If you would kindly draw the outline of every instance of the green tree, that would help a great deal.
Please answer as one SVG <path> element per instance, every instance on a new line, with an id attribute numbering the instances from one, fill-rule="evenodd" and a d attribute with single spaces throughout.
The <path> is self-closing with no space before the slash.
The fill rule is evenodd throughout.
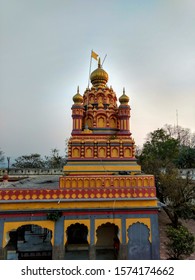
<path id="1" fill-rule="evenodd" d="M 173 226 L 177 227 L 179 223 L 179 218 L 185 219 L 194 218 L 194 210 L 195 188 L 195 182 L 191 179 L 189 174 L 187 174 L 186 178 L 182 178 L 182 177 L 178 175 L 178 169 L 172 168 L 167 168 L 166 172 L 162 172 L 159 176 L 158 187 L 158 196 L 161 202 L 165 205 L 164 210 L 172 222 Z"/>
<path id="2" fill-rule="evenodd" d="M 41 158 L 40 154 L 38 154 L 34 153 L 36 154 L 25 155 L 18 157 L 15 161 L 15 162 L 12 166 L 16 168 L 44 168 L 44 163 L 42 159 Z"/>
<path id="3" fill-rule="evenodd" d="M 0 150 L 0 162 L 4 162 L 4 158 L 5 159 L 3 151 Z"/>
<path id="4" fill-rule="evenodd" d="M 179 145 L 179 150 L 178 157 L 175 163 L 178 168 L 195 168 L 195 133 L 191 133 L 190 129 L 186 128 L 182 128 L 181 126 L 177 126 L 165 125 L 164 130 L 165 128 L 166 133 L 178 141 Z"/>
<path id="5" fill-rule="evenodd" d="M 66 161 L 66 158 L 59 155 L 59 150 L 55 148 L 51 150 L 51 156 L 46 156 L 45 159 L 45 167 L 50 168 L 62 168 L 64 165 Z"/>
<path id="6" fill-rule="evenodd" d="M 191 133 L 190 129 L 188 128 L 184 128 L 180 126 L 174 126 L 166 124 L 164 127 L 164 129 L 168 135 L 170 135 L 172 138 L 177 139 L 180 145 L 180 146 L 195 147 L 195 133 Z"/>
<path id="7" fill-rule="evenodd" d="M 176 260 L 183 259 L 186 257 L 190 256 L 194 251 L 195 245 L 194 243 L 195 239 L 192 233 L 189 232 L 187 228 L 181 225 L 180 224 L 177 228 L 171 227 L 173 226 L 168 226 L 166 233 L 169 240 L 168 242 L 165 242 L 165 244 L 167 248 L 167 253 L 169 257 L 169 259 L 174 259 Z"/>
<path id="8" fill-rule="evenodd" d="M 181 146 L 180 149 L 178 156 L 178 158 L 176 162 L 177 167 L 180 168 L 195 168 L 195 148 L 187 146 Z"/>
<path id="9" fill-rule="evenodd" d="M 139 157 L 139 161 L 142 166 L 143 171 L 147 173 L 151 173 L 157 175 L 159 175 L 162 169 L 175 162 L 178 156 L 179 150 L 179 143 L 177 139 L 175 139 L 168 134 L 167 133 L 165 129 L 161 128 L 162 129 L 158 129 L 153 132 L 149 133 L 147 137 L 146 142 L 144 143 L 142 151 Z"/>
<path id="10" fill-rule="evenodd" d="M 170 129 L 162 128 L 154 131 L 149 134 L 138 159 L 142 167 L 142 169 L 145 173 L 149 173 L 155 175 L 156 186 L 157 190 L 157 195 L 159 199 L 163 204 L 163 208 L 174 226 L 177 227 L 179 222 L 179 218 L 192 218 L 194 211 L 195 189 L 194 181 L 192 181 L 189 175 L 185 178 L 180 177 L 177 169 L 178 161 L 181 149 L 181 144 L 188 143 L 188 139 L 186 135 L 189 135 L 189 133 L 183 134 L 185 135 L 181 143 L 181 132 L 180 134 L 180 138 L 174 138 L 175 136 Z"/>

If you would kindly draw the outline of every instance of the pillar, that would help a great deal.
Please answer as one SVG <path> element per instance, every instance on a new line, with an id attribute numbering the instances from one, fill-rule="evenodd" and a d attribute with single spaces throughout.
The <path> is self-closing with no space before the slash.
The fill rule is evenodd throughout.
<path id="1" fill-rule="evenodd" d="M 91 260 L 95 260 L 96 258 L 96 249 L 95 244 L 91 245 L 89 247 L 89 259 Z"/>
<path id="2" fill-rule="evenodd" d="M 5 260 L 6 258 L 6 250 L 4 248 L 0 247 L 0 260 Z"/>
<path id="3" fill-rule="evenodd" d="M 6 250 L 2 247 L 3 241 L 4 224 L 4 221 L 2 220 L 0 220 L 0 260 L 2 260 L 6 259 Z"/>
<path id="4" fill-rule="evenodd" d="M 95 238 L 95 221 L 93 217 L 91 217 L 90 222 L 90 237 L 89 252 L 89 259 L 91 260 L 95 260 L 96 258 L 96 253 Z"/>
<path id="5" fill-rule="evenodd" d="M 152 259 L 157 260 L 161 259 L 160 258 L 160 243 L 159 230 L 158 215 L 158 211 L 156 214 L 152 214 L 151 217 L 151 223 L 152 239 Z"/>
<path id="6" fill-rule="evenodd" d="M 63 260 L 64 258 L 65 251 L 64 244 L 64 218 L 62 215 L 55 223 L 54 240 L 54 242 L 52 255 L 52 259 L 55 260 Z"/>
<path id="7" fill-rule="evenodd" d="M 118 258 L 120 260 L 127 260 L 127 245 L 125 244 L 120 244 L 120 246 Z"/>
<path id="8" fill-rule="evenodd" d="M 121 231 L 122 237 L 122 241 L 120 245 L 119 254 L 118 259 L 121 260 L 126 260 L 127 258 L 127 251 L 126 236 L 126 219 L 124 218 L 122 218 L 122 227 Z"/>

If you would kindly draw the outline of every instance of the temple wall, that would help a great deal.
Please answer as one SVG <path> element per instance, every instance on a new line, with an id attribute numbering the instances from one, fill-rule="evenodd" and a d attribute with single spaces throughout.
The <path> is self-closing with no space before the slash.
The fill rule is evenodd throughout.
<path id="1" fill-rule="evenodd" d="M 108 211 L 104 212 L 94 211 L 94 214 L 89 214 L 84 211 L 76 214 L 72 213 L 64 212 L 62 216 L 56 221 L 47 220 L 46 213 L 38 213 L 30 215 L 29 214 L 23 215 L 14 213 L 7 215 L 1 215 L 0 222 L 0 259 L 6 259 L 6 245 L 8 241 L 7 237 L 10 230 L 15 229 L 23 225 L 32 224 L 39 225 L 52 231 L 52 259 L 63 259 L 69 256 L 65 249 L 65 245 L 67 241 L 67 230 L 69 226 L 78 223 L 87 226 L 88 230 L 88 244 L 89 246 L 88 257 L 92 259 L 96 258 L 97 242 L 97 231 L 103 225 L 115 225 L 118 229 L 118 237 L 120 241 L 120 250 L 119 259 L 136 259 L 136 253 L 133 257 L 130 250 L 133 248 L 140 252 L 137 239 L 134 237 L 140 234 L 140 229 L 142 232 L 142 237 L 141 245 L 148 244 L 149 250 L 145 257 L 147 259 L 159 259 L 159 239 L 157 213 L 154 211 L 147 211 L 148 213 L 142 213 L 134 211 L 122 211 L 119 213 L 115 212 L 113 218 L 113 213 Z M 105 238 L 106 240 L 109 236 L 107 232 Z M 148 231 L 148 236 L 143 233 Z M 75 255 L 73 251 L 71 255 Z M 143 255 L 142 253 L 141 259 L 143 259 Z M 131 229 L 134 230 L 130 233 Z"/>
<path id="2" fill-rule="evenodd" d="M 12 176 L 18 176 L 22 177 L 25 176 L 32 177 L 30 176 L 47 175 L 61 175 L 63 174 L 63 170 L 61 169 L 47 169 L 29 168 L 23 168 L 25 169 L 19 168 L 10 168 L 9 171 L 9 175 Z M 0 176 L 4 176 L 2 175 L 7 174 L 7 168 L 0 168 Z"/>

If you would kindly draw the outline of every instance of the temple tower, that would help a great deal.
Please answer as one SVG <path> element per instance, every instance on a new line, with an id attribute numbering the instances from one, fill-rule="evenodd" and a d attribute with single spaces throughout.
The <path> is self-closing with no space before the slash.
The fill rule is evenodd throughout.
<path id="1" fill-rule="evenodd" d="M 82 131 L 82 122 L 84 110 L 83 103 L 83 97 L 80 95 L 79 90 L 79 86 L 77 89 L 77 93 L 75 94 L 73 98 L 74 104 L 72 106 L 72 113 L 73 125 L 72 134 L 74 134 L 78 133 Z"/>
<path id="2" fill-rule="evenodd" d="M 77 91 L 73 98 L 72 113 L 73 128 L 68 144 L 68 158 L 67 163 L 64 167 L 64 175 L 60 179 L 60 188 L 66 193 L 65 197 L 73 203 L 71 209 L 76 211 L 76 218 L 71 220 L 72 228 L 78 223 L 85 225 L 90 231 L 90 240 L 89 259 L 113 259 L 109 255 L 105 257 L 105 250 L 108 252 L 109 248 L 114 248 L 113 241 L 117 244 L 118 251 L 114 258 L 123 259 L 159 259 L 158 211 L 154 176 L 141 174 L 141 168 L 137 163 L 135 156 L 135 142 L 131 135 L 130 122 L 130 101 L 124 89 L 119 99 L 119 107 L 117 103 L 117 97 L 112 87 L 107 85 L 109 77 L 107 72 L 102 67 L 99 59 L 97 68 L 90 74 L 91 87 L 88 87 L 82 95 Z M 101 248 L 104 252 L 101 256 Z"/>
<path id="3" fill-rule="evenodd" d="M 107 86 L 108 78 L 108 74 L 102 67 L 99 60 L 97 69 L 91 73 L 90 79 L 92 84 L 92 88 L 87 88 L 82 96 L 77 89 L 77 93 L 73 98 L 72 113 L 73 125 L 72 136 L 69 141 L 68 146 L 68 162 L 64 169 L 65 175 L 78 174 L 112 174 L 120 172 L 127 172 L 130 174 L 137 174 L 141 172 L 140 166 L 136 164 L 135 153 L 135 143 L 131 136 L 130 127 L 130 112 L 129 97 L 125 94 L 125 90 L 123 88 L 123 93 L 119 99 L 120 104 L 118 108 L 116 94 L 111 87 Z"/>

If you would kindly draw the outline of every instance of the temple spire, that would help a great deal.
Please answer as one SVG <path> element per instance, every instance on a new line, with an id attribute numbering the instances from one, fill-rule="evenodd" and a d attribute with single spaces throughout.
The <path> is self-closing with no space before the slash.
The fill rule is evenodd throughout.
<path id="1" fill-rule="evenodd" d="M 119 99 L 119 102 L 122 104 L 127 104 L 129 102 L 129 98 L 125 93 L 125 87 L 123 87 L 123 93 Z"/>
<path id="2" fill-rule="evenodd" d="M 99 56 L 98 63 L 98 68 L 101 68 L 101 61 Z"/>
<path id="3" fill-rule="evenodd" d="M 74 104 L 75 103 L 83 103 L 83 97 L 79 92 L 79 86 L 77 86 L 77 92 L 73 97 Z"/>

